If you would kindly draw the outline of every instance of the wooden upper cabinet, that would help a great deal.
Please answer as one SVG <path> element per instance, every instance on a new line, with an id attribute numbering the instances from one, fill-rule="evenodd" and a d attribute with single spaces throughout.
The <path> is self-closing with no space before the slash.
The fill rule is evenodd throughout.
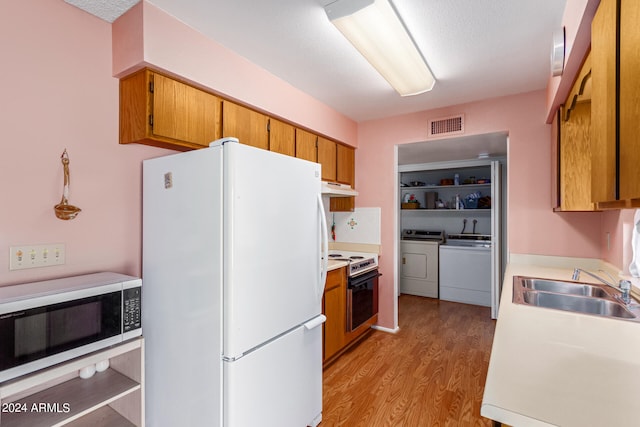
<path id="1" fill-rule="evenodd" d="M 341 144 L 337 144 L 337 182 L 348 184 L 355 188 L 355 149 Z"/>
<path id="2" fill-rule="evenodd" d="M 561 111 L 559 173 L 560 201 L 560 211 L 593 211 L 595 207 L 591 200 L 591 111 L 591 63 L 588 55 Z"/>
<path id="3" fill-rule="evenodd" d="M 552 172 L 551 177 L 551 205 L 554 210 L 560 210 L 560 182 L 559 177 L 560 167 L 559 169 L 560 161 L 560 128 L 561 112 L 562 108 L 559 108 L 554 117 L 551 126 L 551 168 Z"/>
<path id="4" fill-rule="evenodd" d="M 269 149 L 272 151 L 291 156 L 295 156 L 296 152 L 295 140 L 296 136 L 296 130 L 294 126 L 275 119 L 271 118 L 269 120 Z"/>
<path id="5" fill-rule="evenodd" d="M 296 147 L 295 156 L 300 158 L 314 162 L 318 162 L 317 148 L 317 144 L 318 136 L 310 132 L 297 128 L 296 127 L 295 133 L 296 143 Z"/>
<path id="6" fill-rule="evenodd" d="M 120 80 L 120 144 L 139 143 L 181 150 L 185 150 L 205 147 L 221 136 L 221 100 L 214 95 L 177 80 L 147 69 L 143 69 Z"/>
<path id="7" fill-rule="evenodd" d="M 620 50 L 619 67 L 620 85 L 619 108 L 620 114 L 619 137 L 619 162 L 620 166 L 619 177 L 619 198 L 629 201 L 631 207 L 640 207 L 640 85 L 637 80 L 640 75 L 640 29 L 637 24 L 640 20 L 640 3 L 636 0 L 623 0 L 621 4 L 620 19 Z"/>
<path id="8" fill-rule="evenodd" d="M 592 21 L 592 37 L 591 50 L 592 66 L 591 128 L 592 182 L 592 201 L 597 202 L 608 202 L 615 201 L 618 197 L 616 174 L 616 147 L 617 143 L 616 120 L 616 109 L 617 97 L 616 93 L 617 73 L 616 65 L 617 11 L 617 0 L 602 0 Z"/>
<path id="9" fill-rule="evenodd" d="M 353 188 L 355 188 L 355 149 L 345 145 L 337 144 L 336 168 L 337 170 L 336 176 L 339 183 L 348 184 Z M 351 196 L 352 197 L 332 197 L 330 200 L 330 211 L 353 211 L 355 207 L 355 197 Z"/>
<path id="10" fill-rule="evenodd" d="M 223 100 L 223 127 L 222 131 L 223 137 L 237 137 L 241 143 L 269 150 L 268 116 L 229 101 Z"/>
<path id="11" fill-rule="evenodd" d="M 318 154 L 318 158 L 317 162 L 321 164 L 322 168 L 322 180 L 326 181 L 337 182 L 337 145 L 335 142 L 322 137 L 318 137 L 317 149 Z"/>
<path id="12" fill-rule="evenodd" d="M 593 169 L 592 196 L 600 208 L 640 207 L 640 170 L 638 166 L 640 159 L 640 144 L 638 137 L 640 130 L 640 86 L 637 82 L 637 77 L 640 73 L 640 33 L 637 23 L 640 18 L 640 3 L 635 0 L 601 0 L 592 23 L 593 86 L 592 105 L 592 130 L 593 142 L 592 153 Z"/>

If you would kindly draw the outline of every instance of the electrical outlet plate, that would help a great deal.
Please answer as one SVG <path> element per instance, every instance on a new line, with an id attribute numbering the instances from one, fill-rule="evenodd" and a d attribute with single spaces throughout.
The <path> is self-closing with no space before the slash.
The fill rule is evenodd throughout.
<path id="1" fill-rule="evenodd" d="M 10 246 L 10 261 L 9 270 L 16 270 L 61 265 L 65 264 L 65 245 L 62 243 L 54 243 L 50 244 L 32 245 Z"/>

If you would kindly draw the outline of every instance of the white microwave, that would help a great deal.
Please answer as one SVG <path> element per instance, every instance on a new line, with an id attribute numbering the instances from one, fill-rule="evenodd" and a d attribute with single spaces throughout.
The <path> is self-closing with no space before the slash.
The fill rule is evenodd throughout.
<path id="1" fill-rule="evenodd" d="M 102 272 L 92 274 L 0 287 L 0 375 L 0 383 L 128 340 L 142 335 L 141 314 L 141 279 L 117 273 Z"/>

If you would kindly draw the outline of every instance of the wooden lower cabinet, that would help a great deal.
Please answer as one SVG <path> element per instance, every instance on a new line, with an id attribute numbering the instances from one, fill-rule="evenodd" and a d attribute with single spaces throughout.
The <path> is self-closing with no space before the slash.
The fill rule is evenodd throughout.
<path id="1" fill-rule="evenodd" d="M 341 350 L 346 330 L 346 278 L 345 268 L 328 271 L 324 297 L 324 313 L 327 319 L 324 325 L 324 349 L 323 360 L 330 359 Z"/>
<path id="2" fill-rule="evenodd" d="M 328 318 L 323 326 L 323 364 L 326 366 L 333 362 L 343 353 L 352 346 L 359 342 L 371 330 L 371 326 L 377 323 L 378 316 L 377 314 L 354 330 L 348 332 L 346 320 L 347 314 L 347 274 L 346 267 L 328 271 L 323 301 L 323 314 Z"/>

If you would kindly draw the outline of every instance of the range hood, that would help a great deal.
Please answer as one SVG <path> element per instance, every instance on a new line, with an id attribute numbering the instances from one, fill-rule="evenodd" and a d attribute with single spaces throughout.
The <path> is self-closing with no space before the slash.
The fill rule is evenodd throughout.
<path id="1" fill-rule="evenodd" d="M 327 195 L 330 197 L 336 197 L 357 196 L 358 194 L 357 190 L 352 189 L 350 185 L 337 183 L 332 182 L 322 181 L 322 187 L 321 191 L 323 195 Z"/>

